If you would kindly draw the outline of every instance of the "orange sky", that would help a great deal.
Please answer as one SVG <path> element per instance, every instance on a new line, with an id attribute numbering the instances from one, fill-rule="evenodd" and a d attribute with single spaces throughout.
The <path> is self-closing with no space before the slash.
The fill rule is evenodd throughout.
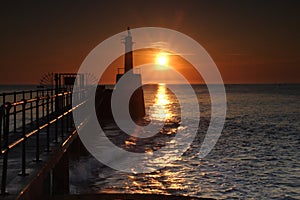
<path id="1" fill-rule="evenodd" d="M 95 46 L 109 37 L 125 30 L 128 25 L 133 28 L 151 26 L 170 28 L 182 32 L 197 41 L 206 49 L 216 63 L 225 83 L 300 83 L 300 31 L 299 27 L 300 17 L 296 1 L 285 2 L 276 0 L 268 2 L 258 0 L 248 1 L 197 1 L 193 0 L 185 1 L 163 1 L 158 4 L 151 1 L 98 1 L 88 2 L 83 1 L 70 3 L 63 1 L 38 2 L 34 1 L 18 2 L 6 1 L 1 3 L 0 12 L 1 29 L 0 36 L 0 84 L 37 84 L 43 75 L 49 72 L 76 72 L 84 59 Z M 181 62 L 176 62 L 174 55 L 170 62 L 193 82 L 200 81 L 190 67 Z M 136 55 L 135 64 L 142 63 Z M 124 47 L 120 40 L 120 49 Z M 123 66 L 120 61 L 117 66 Z"/>
<path id="2" fill-rule="evenodd" d="M 162 53 L 164 54 L 168 61 L 167 66 L 170 66 L 181 74 L 191 83 L 204 83 L 203 79 L 196 69 L 188 62 L 185 59 L 178 55 L 173 54 L 169 52 L 162 52 L 156 49 L 144 49 L 142 50 L 138 50 L 133 52 L 134 63 L 134 67 L 137 68 L 141 65 L 150 63 L 157 64 L 157 56 Z M 124 62 L 124 56 L 121 56 L 114 61 L 106 70 L 100 79 L 100 84 L 110 84 L 115 83 L 115 78 L 118 68 L 123 68 Z M 160 68 L 154 65 L 153 67 L 149 66 L 153 69 L 149 69 L 150 74 L 144 74 L 147 76 L 142 78 L 147 80 L 152 78 L 153 73 L 160 73 L 167 78 L 167 74 L 170 73 L 168 69 L 164 68 L 165 67 Z"/>

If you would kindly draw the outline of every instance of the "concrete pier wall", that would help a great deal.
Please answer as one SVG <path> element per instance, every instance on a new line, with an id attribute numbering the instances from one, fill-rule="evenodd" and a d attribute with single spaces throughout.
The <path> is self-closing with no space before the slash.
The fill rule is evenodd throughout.
<path id="1" fill-rule="evenodd" d="M 22 183 L 15 183 L 19 184 L 20 188 L 23 188 L 17 195 L 11 194 L 3 197 L 3 199 L 33 200 L 46 199 L 52 196 L 69 194 L 69 160 L 70 156 L 80 156 L 81 152 L 85 152 L 86 151 L 81 142 L 76 131 L 74 131 L 63 144 L 59 145 L 55 152 L 52 152 L 51 155 L 47 161 L 41 163 L 40 167 L 36 168 L 34 172 L 31 172 L 32 176 L 27 177 L 23 179 Z"/>

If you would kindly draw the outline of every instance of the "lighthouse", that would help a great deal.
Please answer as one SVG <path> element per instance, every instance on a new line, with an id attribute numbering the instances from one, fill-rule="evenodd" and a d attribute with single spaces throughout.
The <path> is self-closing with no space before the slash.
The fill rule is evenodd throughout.
<path id="1" fill-rule="evenodd" d="M 97 90 L 95 99 L 96 105 L 96 109 L 97 117 L 100 123 L 104 119 L 113 119 L 113 116 L 111 108 L 111 101 L 113 90 L 125 90 L 129 94 L 133 85 L 142 85 L 142 78 L 140 73 L 133 72 L 133 53 L 132 48 L 133 44 L 132 40 L 132 36 L 129 26 L 127 29 L 127 34 L 124 38 L 123 42 L 125 46 L 124 61 L 124 67 L 118 68 L 116 76 L 116 82 L 118 82 L 122 77 L 125 73 L 130 77 L 123 86 L 118 88 L 117 86 L 113 89 L 103 89 L 103 87 L 98 87 Z M 143 122 L 143 118 L 145 115 L 145 109 L 143 88 L 140 87 L 134 91 L 130 98 L 129 105 L 125 105 L 121 98 L 116 106 L 120 106 L 120 108 L 127 106 L 129 107 L 130 116 L 136 123 Z"/>
<path id="2" fill-rule="evenodd" d="M 133 72 L 133 53 L 132 48 L 133 44 L 132 40 L 132 36 L 129 26 L 127 29 L 127 34 L 124 39 L 125 50 L 124 61 L 124 67 L 122 68 L 118 68 L 118 72 L 116 76 L 116 82 L 124 75 L 122 72 L 121 74 L 119 69 L 123 69 L 121 71 L 124 71 L 124 73 L 130 73 L 130 80 L 128 80 L 128 82 L 125 87 L 121 87 L 124 89 L 130 91 L 130 88 L 126 88 L 126 87 L 130 87 L 133 85 L 142 85 L 142 78 L 140 73 L 137 73 Z M 143 89 L 144 88 L 140 87 L 139 88 L 135 90 L 130 99 L 129 106 L 129 111 L 132 119 L 136 121 L 138 121 L 144 117 L 145 115 L 145 111 L 144 96 Z"/>

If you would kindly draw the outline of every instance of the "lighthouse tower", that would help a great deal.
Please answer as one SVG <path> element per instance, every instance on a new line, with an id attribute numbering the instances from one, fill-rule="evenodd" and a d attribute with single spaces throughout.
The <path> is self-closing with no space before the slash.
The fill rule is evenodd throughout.
<path id="1" fill-rule="evenodd" d="M 124 65 L 124 73 L 131 73 L 130 76 L 131 77 L 129 81 L 132 82 L 127 84 L 129 88 L 131 84 L 132 85 L 142 85 L 141 73 L 134 73 L 132 69 L 133 69 L 133 58 L 132 45 L 133 45 L 131 32 L 129 26 L 127 29 L 127 36 L 125 36 L 124 41 L 125 48 Z M 131 114 L 132 119 L 136 121 L 142 119 L 145 115 L 144 95 L 142 87 L 140 87 L 133 93 L 130 99 L 129 106 L 130 116 Z M 123 75 L 123 73 L 119 73 L 119 69 L 118 72 L 116 76 L 116 81 L 118 81 Z"/>
<path id="2" fill-rule="evenodd" d="M 132 44 L 132 38 L 129 26 L 127 29 L 128 34 L 125 38 L 125 54 L 124 67 L 125 73 L 131 70 L 132 68 L 133 70 L 133 61 Z"/>

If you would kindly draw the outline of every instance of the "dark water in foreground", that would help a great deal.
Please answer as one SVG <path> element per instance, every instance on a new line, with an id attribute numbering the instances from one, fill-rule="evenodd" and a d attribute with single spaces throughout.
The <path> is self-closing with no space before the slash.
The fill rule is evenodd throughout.
<path id="1" fill-rule="evenodd" d="M 129 174 L 117 171 L 102 165 L 90 156 L 81 157 L 79 162 L 74 163 L 71 172 L 72 193 L 122 192 L 127 193 L 156 193 L 186 195 L 200 197 L 210 197 L 220 199 L 250 199 L 300 199 L 300 92 L 300 85 L 230 85 L 226 87 L 227 92 L 228 108 L 225 126 L 221 136 L 216 145 L 209 155 L 202 159 L 198 157 L 201 144 L 210 116 L 210 103 L 208 93 L 204 86 L 195 86 L 201 110 L 201 120 L 198 135 L 194 141 L 191 149 L 173 163 L 169 163 L 159 170 L 145 174 Z M 146 106 L 158 106 L 156 110 L 152 111 L 152 117 L 159 119 L 161 114 L 159 109 L 165 109 L 169 118 L 176 121 L 180 119 L 177 98 L 162 85 L 158 87 L 150 86 L 145 89 Z M 129 139 L 124 143 L 123 148 L 138 147 L 137 142 Z M 163 132 L 162 134 L 175 134 L 177 128 Z M 180 124 L 179 128 L 186 128 L 187 124 Z M 109 127 L 116 135 L 119 131 Z"/>

